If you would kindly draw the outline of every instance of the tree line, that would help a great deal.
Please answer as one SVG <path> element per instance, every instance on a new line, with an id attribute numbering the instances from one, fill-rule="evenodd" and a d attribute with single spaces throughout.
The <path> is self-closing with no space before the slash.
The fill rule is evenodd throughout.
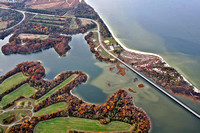
<path id="1" fill-rule="evenodd" d="M 113 95 L 108 98 L 107 103 L 99 105 L 86 103 L 80 99 L 68 93 L 62 94 L 63 95 L 54 96 L 54 98 L 50 99 L 52 102 L 56 102 L 56 101 L 61 102 L 65 101 L 69 104 L 68 108 L 67 108 L 63 110 L 36 117 L 32 117 L 29 121 L 28 119 L 23 122 L 19 125 L 16 125 L 7 129 L 7 131 L 12 132 L 27 132 L 32 133 L 35 127 L 39 122 L 49 120 L 54 118 L 63 117 L 69 117 L 69 116 L 89 119 L 93 119 L 101 121 L 102 124 L 106 124 L 112 121 L 121 121 L 127 123 L 136 125 L 132 128 L 132 132 L 139 132 L 144 133 L 148 132 L 151 126 L 151 123 L 147 114 L 139 108 L 135 106 L 134 105 L 132 101 L 132 97 L 129 96 L 127 92 L 121 89 L 118 89 Z"/>

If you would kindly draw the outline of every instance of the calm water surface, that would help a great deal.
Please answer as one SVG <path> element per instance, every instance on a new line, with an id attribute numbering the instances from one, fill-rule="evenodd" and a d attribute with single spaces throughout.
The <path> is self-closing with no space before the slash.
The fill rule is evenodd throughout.
<path id="1" fill-rule="evenodd" d="M 87 2 L 93 6 L 100 15 L 123 44 L 129 48 L 149 52 L 156 53 L 162 56 L 170 65 L 176 69 L 198 88 L 200 89 L 200 22 L 199 14 L 200 10 L 200 0 L 166 0 L 168 1 L 160 0 L 87 0 Z M 190 122 L 197 123 L 193 125 L 200 125 L 199 120 L 188 118 L 181 114 L 182 118 L 174 118 L 182 112 L 175 107 L 166 105 L 166 102 L 172 102 L 169 100 L 167 101 L 159 99 L 155 106 L 159 107 L 161 108 L 152 108 L 152 102 L 148 101 L 150 104 L 145 104 L 147 101 L 138 101 L 136 96 L 136 104 L 141 105 L 148 113 L 156 115 L 152 117 L 153 127 L 152 132 L 177 132 L 200 132 L 200 126 L 193 129 L 189 130 Z M 178 98 L 199 113 L 200 111 L 200 105 L 185 98 L 177 97 Z M 146 96 L 146 93 L 142 93 L 142 96 Z M 174 111 L 170 112 L 173 107 Z M 175 116 L 170 116 L 175 113 Z M 182 119 L 182 123 L 181 121 L 177 119 Z M 184 127 L 183 121 L 186 125 Z M 153 88 L 151 91 L 154 92 Z M 162 107 L 164 104 L 165 108 Z"/>
<path id="2" fill-rule="evenodd" d="M 138 92 L 135 94 L 130 94 L 134 97 L 134 101 L 136 105 L 144 109 L 150 116 L 152 123 L 152 133 L 190 133 L 188 132 L 197 133 L 200 131 L 200 120 L 189 113 L 154 88 L 138 77 L 140 80 L 136 83 L 132 82 L 133 78 L 137 77 L 134 73 L 128 71 L 124 77 L 116 74 L 117 70 L 110 72 L 109 67 L 113 65 L 100 62 L 96 60 L 91 52 L 90 53 L 89 47 L 84 40 L 82 35 L 75 35 L 70 45 L 72 48 L 69 52 L 66 57 L 60 58 L 54 50 L 53 48 L 36 54 L 26 55 L 17 55 L 5 56 L 0 52 L 0 75 L 2 75 L 6 72 L 12 69 L 19 63 L 26 61 L 34 61 L 41 60 L 47 71 L 46 79 L 53 79 L 58 74 L 63 71 L 70 70 L 81 70 L 87 73 L 90 77 L 87 84 L 81 85 L 73 90 L 73 93 L 82 98 L 88 102 L 101 104 L 106 102 L 107 97 L 115 92 L 119 88 L 124 88 L 128 89 L 130 87 Z M 137 14 L 143 12 L 140 4 L 147 2 L 150 2 L 142 9 L 147 10 L 149 4 L 151 5 L 150 1 L 128 0 L 88 0 L 95 8 L 105 20 L 120 39 L 121 41 L 125 43 L 128 47 L 144 51 L 158 53 L 166 57 L 164 58 L 169 60 L 170 65 L 176 64 L 174 65 L 181 70 L 187 75 L 187 63 L 193 62 L 195 71 L 197 68 L 195 64 L 199 57 L 197 51 L 197 55 L 189 55 L 180 51 L 178 52 L 171 51 L 166 46 L 166 42 L 163 41 L 163 37 L 157 33 L 153 33 L 152 29 L 148 28 L 148 27 L 141 17 L 137 18 Z M 198 112 L 200 112 L 200 104 L 184 98 L 180 99 L 189 105 Z M 8 42 L 9 36 L 5 39 L 0 41 L 0 46 L 1 46 Z M 137 85 L 141 83 L 145 85 L 145 89 L 138 89 Z M 182 61 L 179 63 L 185 64 L 183 68 L 172 61 L 177 62 L 177 60 Z M 108 81 L 111 82 L 111 87 L 107 86 Z M 185 60 L 179 60 L 184 57 Z M 194 80 L 195 83 L 199 83 Z M 136 13 L 135 10 L 139 11 Z"/>
<path id="3" fill-rule="evenodd" d="M 162 56 L 168 63 L 179 71 L 191 82 L 198 88 L 200 89 L 200 16 L 200 0 L 87 0 L 98 12 L 102 16 L 105 21 L 124 45 L 130 48 L 143 51 L 156 53 Z"/>

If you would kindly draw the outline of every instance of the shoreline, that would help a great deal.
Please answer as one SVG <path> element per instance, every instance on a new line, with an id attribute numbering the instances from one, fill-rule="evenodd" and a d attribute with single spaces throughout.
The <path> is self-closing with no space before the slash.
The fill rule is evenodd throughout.
<path id="1" fill-rule="evenodd" d="M 134 106 L 134 107 L 139 109 L 146 114 L 148 114 L 148 119 L 150 122 L 150 127 L 149 132 L 151 132 L 152 128 L 152 122 L 150 116 L 142 107 L 138 107 L 135 103 L 135 101 L 134 97 L 131 96 L 129 92 L 124 88 L 121 89 L 125 91 L 126 91 L 130 97 L 132 97 L 132 102 Z M 78 96 L 74 94 L 72 93 L 74 92 L 72 92 L 74 88 L 71 90 L 70 91 L 70 95 L 74 96 L 75 97 L 76 97 L 81 100 L 85 103 L 88 104 L 101 105 L 101 104 L 94 103 L 88 102 Z M 103 104 L 107 104 L 105 103 L 107 102 L 103 103 Z M 130 125 L 132 126 L 131 123 Z M 90 120 L 89 118 L 88 120 Z"/>
<path id="2" fill-rule="evenodd" d="M 139 54 L 149 55 L 158 57 L 162 62 L 166 63 L 165 65 L 168 67 L 174 68 L 172 67 L 165 61 L 163 57 L 157 54 L 149 52 L 145 52 L 141 51 L 128 48 L 116 37 L 114 33 L 103 18 L 100 14 L 98 14 L 102 20 L 103 20 L 105 25 L 109 28 L 108 29 L 110 32 L 113 38 L 114 39 L 115 39 L 118 44 L 125 50 L 129 52 L 133 52 Z M 200 89 L 199 89 L 196 87 L 185 78 L 180 72 L 175 69 L 183 78 L 183 80 L 193 87 L 193 89 L 196 93 L 200 93 Z"/>

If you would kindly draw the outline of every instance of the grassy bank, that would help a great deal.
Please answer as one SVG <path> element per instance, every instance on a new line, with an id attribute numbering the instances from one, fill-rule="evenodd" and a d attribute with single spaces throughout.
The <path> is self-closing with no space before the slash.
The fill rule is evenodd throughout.
<path id="1" fill-rule="evenodd" d="M 26 84 L 22 86 L 16 90 L 5 96 L 3 98 L 0 105 L 3 106 L 4 106 L 9 103 L 13 101 L 17 98 L 22 95 L 23 96 L 28 98 L 29 97 L 35 93 L 37 91 L 33 88 L 29 86 L 31 85 L 28 84 Z"/>
<path id="2" fill-rule="evenodd" d="M 67 107 L 67 103 L 56 103 L 58 104 L 54 104 L 48 107 L 44 108 L 43 109 L 39 111 L 34 114 L 36 116 L 38 116 L 46 114 L 55 112 L 61 110 L 65 109 Z"/>
<path id="3" fill-rule="evenodd" d="M 91 120 L 87 119 L 77 118 L 69 117 L 71 118 L 62 118 L 54 119 L 47 121 L 42 122 L 37 125 L 35 129 L 35 133 L 55 133 L 53 132 L 65 133 L 70 130 L 73 129 L 84 131 L 92 131 L 96 132 L 101 131 L 128 131 L 130 127 L 130 125 L 125 123 L 119 122 L 111 122 L 110 124 L 106 125 L 100 125 L 98 120 Z"/>
<path id="4" fill-rule="evenodd" d="M 11 77 L 7 79 L 3 82 L 2 83 L 1 85 L 0 83 L 0 94 L 4 92 L 6 90 L 14 86 L 23 81 L 27 79 L 28 78 L 21 73 L 18 73 L 16 74 Z"/>
<path id="5" fill-rule="evenodd" d="M 67 84 L 73 80 L 77 77 L 77 75 L 73 75 L 71 76 L 67 79 L 64 81 L 59 85 L 54 88 L 45 95 L 36 101 L 36 103 L 38 103 L 44 100 L 48 97 L 52 95 L 54 93 L 59 89 L 63 87 Z"/>

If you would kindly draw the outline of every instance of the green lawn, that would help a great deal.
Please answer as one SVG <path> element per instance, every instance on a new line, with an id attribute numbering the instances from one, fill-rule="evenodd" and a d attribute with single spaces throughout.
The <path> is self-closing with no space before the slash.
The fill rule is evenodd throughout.
<path id="1" fill-rule="evenodd" d="M 21 73 L 17 73 L 19 74 L 16 74 L 13 76 L 7 79 L 3 82 L 2 83 L 1 85 L 0 83 L 0 94 L 4 92 L 6 90 L 14 86 L 23 81 L 27 79 L 28 78 Z"/>
<path id="2" fill-rule="evenodd" d="M 72 18 L 70 25 L 70 29 L 75 29 L 79 28 L 79 27 L 76 22 L 74 18 Z"/>
<path id="3" fill-rule="evenodd" d="M 77 75 L 73 75 L 71 76 L 67 79 L 64 81 L 59 85 L 54 88 L 45 95 L 39 99 L 35 101 L 37 102 L 35 103 L 38 103 L 44 100 L 48 97 L 52 95 L 54 93 L 59 89 L 63 87 L 67 84 L 73 80 L 77 77 Z"/>
<path id="4" fill-rule="evenodd" d="M 58 19 L 65 20 L 62 18 L 57 18 L 52 16 L 38 15 L 33 18 L 35 19 L 47 19 L 56 20 L 60 20 Z"/>
<path id="5" fill-rule="evenodd" d="M 106 58 L 111 56 L 100 46 L 99 45 L 98 50 L 101 49 L 101 52 L 100 52 L 102 56 Z"/>
<path id="6" fill-rule="evenodd" d="M 47 121 L 42 122 L 38 124 L 35 128 L 35 133 L 56 133 L 54 132 L 62 133 L 66 133 L 68 130 L 73 129 L 85 131 L 91 131 L 95 132 L 102 131 L 128 131 L 130 127 L 130 125 L 122 122 L 112 122 L 107 125 L 100 125 L 98 120 L 91 120 L 87 119 L 77 118 L 69 117 L 71 118 L 60 118 L 54 119 Z"/>
<path id="7" fill-rule="evenodd" d="M 117 42 L 114 40 L 116 39 L 109 37 L 111 38 L 103 38 L 103 41 L 108 40 L 110 41 L 110 44 L 113 43 Z"/>
<path id="8" fill-rule="evenodd" d="M 48 107 L 44 108 L 38 112 L 37 112 L 33 115 L 38 116 L 46 114 L 51 113 L 61 110 L 62 110 L 66 108 L 67 108 L 67 103 L 56 103 L 58 104 L 54 104 Z"/>
<path id="9" fill-rule="evenodd" d="M 29 86 L 31 85 L 27 84 L 25 84 L 19 88 L 18 89 L 3 97 L 1 102 L 0 105 L 3 106 L 4 106 L 9 103 L 13 101 L 21 95 L 28 98 L 29 97 L 35 93 L 37 91 L 33 88 Z"/>
<path id="10" fill-rule="evenodd" d="M 97 32 L 94 32 L 93 36 L 92 36 L 92 41 L 94 39 L 96 40 L 96 42 L 94 42 L 94 44 L 96 48 L 98 46 L 101 45 L 99 44 L 98 33 Z M 95 31 L 94 29 L 93 31 Z M 91 29 L 92 30 L 92 29 Z"/>

